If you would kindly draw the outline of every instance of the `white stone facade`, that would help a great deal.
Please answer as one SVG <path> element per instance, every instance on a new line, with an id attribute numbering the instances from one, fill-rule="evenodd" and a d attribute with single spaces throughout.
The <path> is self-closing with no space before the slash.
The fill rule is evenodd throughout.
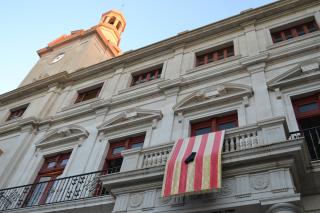
<path id="1" fill-rule="evenodd" d="M 145 140 L 142 148 L 122 151 L 124 158 L 120 172 L 99 177 L 110 193 L 103 196 L 54 203 L 41 206 L 19 208 L 5 211 L 12 212 L 235 212 L 266 212 L 271 213 L 320 212 L 320 163 L 311 160 L 303 138 L 292 138 L 289 133 L 299 130 L 290 98 L 320 91 L 320 30 L 274 44 L 272 40 L 270 30 L 302 20 L 314 18 L 320 27 L 320 2 L 316 0 L 281 0 L 276 2 L 200 28 L 180 34 L 172 38 L 122 55 L 74 72 L 61 72 L 18 88 L 0 96 L 0 188 L 4 189 L 33 183 L 46 156 L 70 150 L 72 154 L 61 178 L 98 171 L 102 169 L 111 141 L 145 132 Z M 237 112 L 239 128 L 226 130 L 226 140 L 232 141 L 223 152 L 223 189 L 219 192 L 166 199 L 160 197 L 164 166 L 173 143 L 180 137 L 190 137 L 190 122 L 226 113 L 231 111 Z M 197 53 L 229 42 L 234 42 L 235 55 L 226 59 L 195 67 Z M 162 66 L 161 78 L 131 87 L 132 74 L 158 65 Z M 102 83 L 103 87 L 97 98 L 74 104 L 78 91 Z M 20 118 L 6 121 L 11 109 L 28 104 L 27 109 Z"/>

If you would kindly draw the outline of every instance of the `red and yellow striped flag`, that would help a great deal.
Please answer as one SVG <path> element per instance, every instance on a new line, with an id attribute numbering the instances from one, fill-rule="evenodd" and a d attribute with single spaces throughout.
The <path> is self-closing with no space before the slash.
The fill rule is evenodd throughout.
<path id="1" fill-rule="evenodd" d="M 182 194 L 206 191 L 221 188 L 221 155 L 224 137 L 224 131 L 219 131 L 211 133 L 183 139 L 179 139 L 175 144 L 172 150 L 166 165 L 162 190 L 162 196 L 165 197 Z M 193 161 L 189 163 L 184 162 L 190 156 L 192 152 L 196 153 Z"/>

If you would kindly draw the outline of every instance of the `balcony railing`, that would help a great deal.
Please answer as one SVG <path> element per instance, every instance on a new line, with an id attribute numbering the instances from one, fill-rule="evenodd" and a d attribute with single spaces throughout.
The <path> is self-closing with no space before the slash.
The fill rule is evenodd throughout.
<path id="1" fill-rule="evenodd" d="M 299 131 L 293 132 L 290 133 L 290 139 L 294 139 L 305 138 L 305 141 L 306 143 L 310 154 L 311 160 L 315 161 L 316 160 L 320 160 L 320 125 L 319 127 L 315 127 Z"/>
<path id="2" fill-rule="evenodd" d="M 100 176 L 103 175 L 119 172 L 121 168 L 111 168 L 111 169 L 100 171 L 68 177 L 47 181 L 27 185 L 4 189 L 0 190 L 0 211 L 11 209 L 16 209 L 21 208 L 38 206 L 68 201 L 101 196 L 108 194 L 103 188 L 100 180 Z"/>
<path id="3" fill-rule="evenodd" d="M 254 127 L 241 128 L 231 129 L 226 131 L 223 147 L 223 153 L 228 153 L 248 149 L 264 145 L 261 131 L 260 127 L 252 126 Z M 142 161 L 142 168 L 148 168 L 158 166 L 165 165 L 171 151 L 173 144 L 169 144 L 167 145 L 155 147 L 148 149 L 142 151 L 143 158 Z"/>

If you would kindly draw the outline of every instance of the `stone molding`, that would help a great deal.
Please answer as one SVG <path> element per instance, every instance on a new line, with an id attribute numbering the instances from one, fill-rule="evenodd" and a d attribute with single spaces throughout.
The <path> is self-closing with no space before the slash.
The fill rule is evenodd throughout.
<path id="1" fill-rule="evenodd" d="M 245 85 L 233 84 L 224 84 L 213 87 L 206 88 L 192 93 L 184 98 L 175 105 L 173 109 L 175 113 L 182 113 L 190 111 L 195 109 L 199 109 L 199 107 L 206 107 L 229 100 L 233 100 L 238 99 L 243 100 L 248 98 L 252 96 L 253 94 L 251 87 Z"/>
<path id="2" fill-rule="evenodd" d="M 162 119 L 163 116 L 161 111 L 157 110 L 149 110 L 137 108 L 131 108 L 121 113 L 106 121 L 97 127 L 97 128 L 99 132 L 104 131 L 110 132 L 119 129 L 125 129 L 130 127 L 131 126 L 136 126 L 140 124 L 143 125 L 147 123 L 145 122 L 150 122 L 150 126 L 152 126 L 152 128 L 156 128 L 156 125 L 158 121 Z"/>
<path id="3" fill-rule="evenodd" d="M 50 147 L 57 146 L 63 143 L 63 144 L 67 144 L 75 141 L 79 142 L 78 146 L 79 145 L 84 141 L 84 139 L 88 137 L 89 135 L 88 131 L 83 128 L 83 127 L 76 125 L 71 125 L 64 127 L 53 130 L 48 133 L 41 139 L 37 142 L 36 142 L 35 146 L 42 149 Z"/>
<path id="4" fill-rule="evenodd" d="M 41 213 L 52 213 L 54 208 L 54 211 L 61 212 L 71 210 L 79 209 L 79 210 L 87 207 L 102 206 L 107 205 L 111 209 L 112 209 L 115 202 L 114 198 L 110 196 L 102 196 L 98 197 L 90 198 L 69 201 L 50 204 L 43 205 L 39 206 L 30 207 L 15 209 L 10 210 L 6 210 L 6 212 L 15 213 L 28 213 L 32 212 Z"/>
<path id="5" fill-rule="evenodd" d="M 320 61 L 318 60 L 315 59 L 306 61 L 300 63 L 293 68 L 290 69 L 274 78 L 267 82 L 269 89 L 275 89 L 273 90 L 277 91 L 280 89 L 292 86 L 297 86 L 297 84 L 305 84 L 306 79 L 308 81 L 316 80 L 320 78 L 320 69 L 319 71 Z"/>
<path id="6" fill-rule="evenodd" d="M 302 212 L 301 208 L 297 207 L 297 206 L 290 203 L 277 203 L 279 204 L 274 204 L 274 205 L 270 207 L 266 213 L 285 213 L 283 212 L 290 213 L 300 213 Z"/>
<path id="7" fill-rule="evenodd" d="M 18 118 L 14 120 L 6 122 L 0 125 L 0 134 L 12 131 L 20 131 L 25 132 L 25 131 L 29 132 L 35 130 L 35 128 L 39 125 L 39 121 L 37 118 L 33 117 L 29 117 L 27 118 Z"/>
<path id="8" fill-rule="evenodd" d="M 125 185 L 121 184 L 115 185 L 109 185 L 110 187 L 117 196 L 114 212 L 131 211 L 129 210 L 138 211 L 145 208 L 150 210 L 155 208 L 160 211 L 161 208 L 169 208 L 176 211 L 188 209 L 192 212 L 192 210 L 203 208 L 201 205 L 208 204 L 207 208 L 212 210 L 221 208 L 221 206 L 230 208 L 232 204 L 237 203 L 237 206 L 245 205 L 248 203 L 258 203 L 271 198 L 278 197 L 286 198 L 295 201 L 299 201 L 299 195 L 294 190 L 294 183 L 291 178 L 292 172 L 288 169 L 276 169 L 275 168 L 262 172 L 258 170 L 242 175 L 237 175 L 227 178 L 223 178 L 221 191 L 211 192 L 203 194 L 198 194 L 187 196 L 180 196 L 165 198 L 161 198 L 161 191 L 162 179 L 161 175 L 153 178 L 145 176 L 144 180 L 136 181 L 132 180 Z M 285 190 L 275 194 L 271 191 L 276 183 L 285 183 L 280 186 Z M 156 172 L 155 167 L 151 170 L 140 171 L 141 174 L 146 175 L 146 174 Z M 129 174 L 123 174 L 122 177 L 129 177 Z M 102 176 L 102 181 L 108 180 L 106 175 L 104 180 Z M 271 204 L 276 204 L 277 200 L 274 200 Z M 117 206 L 117 202 L 122 203 Z M 163 167 L 159 167 L 158 169 L 163 169 Z"/>

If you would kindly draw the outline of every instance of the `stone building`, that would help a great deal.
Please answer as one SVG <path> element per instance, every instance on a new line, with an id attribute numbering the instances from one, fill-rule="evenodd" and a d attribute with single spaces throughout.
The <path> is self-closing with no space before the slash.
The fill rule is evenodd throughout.
<path id="1" fill-rule="evenodd" d="M 17 89 L 0 95 L 0 211 L 11 212 L 115 212 L 206 212 L 263 213 L 320 212 L 320 79 L 320 30 L 320 0 L 281 0 L 193 30 L 184 32 L 173 37 L 123 54 L 119 48 L 120 37 L 126 26 L 125 17 L 119 12 L 113 10 L 102 15 L 101 21 L 95 26 L 87 30 L 79 30 L 60 37 L 38 52 L 40 59 Z M 222 158 L 222 187 L 220 191 L 193 195 L 162 198 L 161 191 L 165 165 L 174 142 L 181 139 L 222 129 L 226 129 Z"/>

